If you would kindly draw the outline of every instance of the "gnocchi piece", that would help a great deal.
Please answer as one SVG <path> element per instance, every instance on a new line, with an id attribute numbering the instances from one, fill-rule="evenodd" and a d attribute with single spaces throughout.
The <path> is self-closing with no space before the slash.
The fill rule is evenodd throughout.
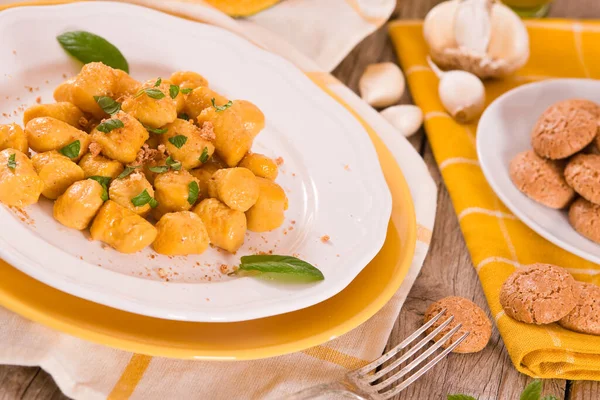
<path id="1" fill-rule="evenodd" d="M 79 155 L 72 159 L 77 160 L 87 152 L 90 141 L 89 134 L 53 117 L 40 117 L 32 120 L 27 123 L 25 130 L 30 147 L 36 152 L 41 153 L 56 150 L 60 150 L 76 141 L 79 141 Z"/>
<path id="2" fill-rule="evenodd" d="M 241 247 L 244 241 L 247 228 L 246 217 L 243 212 L 231 209 L 217 199 L 205 199 L 194 207 L 193 211 L 201 218 L 207 231 L 212 244 L 229 252 L 234 253 Z"/>
<path id="3" fill-rule="evenodd" d="M 113 91 L 113 95 L 115 99 L 120 99 L 126 96 L 131 96 L 138 92 L 142 85 L 142 84 L 133 78 L 128 74 L 124 71 L 117 69 L 113 69 L 116 78 L 114 87 Z"/>
<path id="4" fill-rule="evenodd" d="M 83 170 L 85 178 L 92 176 L 108 177 L 114 179 L 124 170 L 124 166 L 118 161 L 112 160 L 100 155 L 95 156 L 91 153 L 88 153 L 83 156 L 79 163 L 79 165 Z"/>
<path id="5" fill-rule="evenodd" d="M 79 230 L 86 229 L 104 202 L 102 198 L 104 190 L 101 184 L 94 180 L 86 179 L 74 183 L 54 202 L 53 215 L 56 220 L 65 226 Z"/>
<path id="6" fill-rule="evenodd" d="M 73 104 L 83 111 L 93 114 L 96 118 L 102 118 L 107 115 L 99 106 L 93 96 L 104 96 L 113 97 L 117 79 L 114 69 L 100 62 L 93 62 L 84 65 L 78 75 L 68 80 L 57 87 L 54 93 L 54 97 L 57 102 L 68 102 Z"/>
<path id="7" fill-rule="evenodd" d="M 152 149 L 157 149 L 158 147 L 161 143 L 161 135 L 157 134 L 150 134 L 149 138 L 145 143 Z"/>
<path id="8" fill-rule="evenodd" d="M 208 81 L 204 77 L 199 74 L 195 72 L 187 71 L 178 71 L 173 73 L 169 79 L 174 85 L 177 85 L 184 89 L 194 89 L 201 86 L 208 86 Z"/>
<path id="9" fill-rule="evenodd" d="M 126 112 L 142 123 L 152 128 L 159 128 L 176 120 L 177 118 L 177 101 L 171 98 L 169 91 L 170 85 L 168 82 L 162 82 L 159 86 L 154 87 L 156 80 L 151 80 L 143 84 L 140 90 L 147 90 L 127 98 L 122 104 L 122 110 Z"/>
<path id="10" fill-rule="evenodd" d="M 150 204 L 146 204 L 141 206 L 136 206 L 132 203 L 132 199 L 141 194 L 145 189 L 151 197 L 154 197 L 154 190 L 152 186 L 141 172 L 135 172 L 122 179 L 114 179 L 111 183 L 109 189 L 109 198 L 118 204 L 134 212 L 139 215 L 144 216 L 148 215 L 151 208 Z"/>
<path id="11" fill-rule="evenodd" d="M 0 152 L 0 202 L 10 206 L 22 207 L 36 203 L 44 187 L 44 183 L 38 176 L 30 159 L 21 151 L 14 149 L 5 149 Z"/>
<path id="12" fill-rule="evenodd" d="M 198 167 L 209 160 L 215 149 L 210 140 L 211 136 L 190 122 L 181 119 L 177 119 L 165 127 L 169 130 L 160 136 L 161 142 L 165 147 L 168 153 L 176 160 L 180 162 L 185 169 L 190 169 Z"/>
<path id="13" fill-rule="evenodd" d="M 28 155 L 29 147 L 26 135 L 22 128 L 18 125 L 13 123 L 12 124 L 0 125 L 0 150 L 11 148 L 19 151 Z"/>
<path id="14" fill-rule="evenodd" d="M 78 129 L 85 129 L 88 121 L 81 110 L 74 105 L 68 102 L 57 102 L 59 103 L 47 104 L 43 104 L 35 105 L 25 110 L 23 120 L 24 127 L 28 122 L 36 118 L 45 117 L 51 117 L 64 122 Z"/>
<path id="15" fill-rule="evenodd" d="M 235 167 L 250 150 L 253 142 L 253 137 L 246 129 L 239 113 L 231 107 L 222 111 L 217 111 L 213 106 L 202 111 L 197 119 L 198 123 L 202 125 L 207 122 L 212 123 L 215 137 L 214 144 L 216 152 L 225 162 L 229 167 Z"/>
<path id="16" fill-rule="evenodd" d="M 201 218 L 192 212 L 185 211 L 164 214 L 156 225 L 157 232 L 157 236 L 152 246 L 157 253 L 165 255 L 178 255 L 201 254 L 208 248 L 209 242 L 209 237 L 207 231 Z"/>
<path id="17" fill-rule="evenodd" d="M 244 124 L 245 129 L 252 138 L 255 138 L 265 126 L 265 118 L 263 113 L 257 106 L 250 102 L 245 100 L 235 100 L 231 107 L 232 111 L 236 111 L 240 116 Z"/>
<path id="18" fill-rule="evenodd" d="M 138 153 L 149 136 L 148 132 L 140 122 L 133 116 L 121 111 L 120 111 L 112 117 L 112 120 L 119 120 L 125 125 L 121 128 L 117 128 L 105 133 L 98 130 L 99 126 L 94 129 L 91 134 L 92 140 L 100 145 L 102 149 L 102 154 L 107 157 L 118 161 L 125 164 L 133 162 L 136 158 Z"/>
<path id="19" fill-rule="evenodd" d="M 157 229 L 150 223 L 143 218 L 127 208 L 121 206 L 112 200 L 107 200 L 98 213 L 91 226 L 90 231 L 92 239 L 102 241 L 122 253 L 134 253 L 140 251 L 152 243 L 155 239 L 157 235 Z"/>
<path id="20" fill-rule="evenodd" d="M 152 210 L 152 215 L 156 220 L 160 220 L 163 215 L 170 212 L 187 211 L 194 205 L 189 202 L 190 190 L 190 184 L 198 181 L 186 170 L 182 169 L 178 171 L 170 171 L 157 175 L 154 181 L 155 193 L 155 198 L 158 202 L 158 206 Z"/>
<path id="21" fill-rule="evenodd" d="M 195 120 L 205 108 L 213 107 L 211 99 L 212 100 L 214 97 L 216 106 L 222 106 L 228 103 L 228 99 L 205 86 L 200 86 L 192 91 L 185 99 L 185 104 L 183 110 L 189 117 L 191 120 Z"/>
<path id="22" fill-rule="evenodd" d="M 218 199 L 232 209 L 244 212 L 251 208 L 257 201 L 259 194 L 259 186 L 253 173 L 249 169 L 238 167 L 234 168 L 222 169 L 215 172 L 208 182 L 208 188 L 209 196 Z"/>
<path id="23" fill-rule="evenodd" d="M 189 171 L 198 181 L 199 189 L 199 193 L 201 198 L 205 198 L 209 197 L 208 188 L 208 183 L 213 174 L 218 170 L 224 168 L 224 167 L 215 162 L 210 162 L 214 159 L 210 159 L 207 163 L 200 167 Z"/>
<path id="24" fill-rule="evenodd" d="M 32 157 L 32 163 L 39 177 L 44 183 L 44 187 L 42 194 L 49 199 L 56 199 L 66 191 L 73 183 L 84 179 L 84 172 L 82 168 L 75 163 L 69 158 L 55 151 L 39 153 Z"/>
<path id="25" fill-rule="evenodd" d="M 260 189 L 260 194 L 255 205 L 246 212 L 248 230 L 255 232 L 263 232 L 272 230 L 278 228 L 284 222 L 284 212 L 287 208 L 288 202 L 287 197 L 283 189 L 276 183 L 264 178 L 256 178 Z"/>
<path id="26" fill-rule="evenodd" d="M 249 169 L 255 176 L 265 178 L 271 180 L 275 180 L 278 174 L 278 168 L 276 163 L 270 158 L 264 155 L 257 153 L 248 153 L 240 162 L 238 166 Z"/>

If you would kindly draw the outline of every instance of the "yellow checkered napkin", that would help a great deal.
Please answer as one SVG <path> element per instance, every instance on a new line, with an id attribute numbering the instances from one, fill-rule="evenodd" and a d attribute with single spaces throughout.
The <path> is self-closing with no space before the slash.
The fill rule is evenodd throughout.
<path id="1" fill-rule="evenodd" d="M 499 293 L 502 283 L 518 266 L 537 262 L 552 263 L 566 268 L 579 280 L 600 284 L 600 266 L 584 260 L 563 250 L 540 237 L 521 222 L 501 203 L 487 183 L 478 163 L 475 145 L 476 124 L 459 125 L 445 112 L 437 94 L 438 79 L 426 63 L 427 47 L 423 38 L 421 22 L 398 22 L 391 23 L 390 32 L 416 104 L 421 107 L 425 115 L 425 126 L 434 154 L 451 197 L 468 247 L 499 330 L 513 362 L 518 370 L 530 376 L 582 380 L 600 380 L 600 337 L 570 332 L 557 325 L 535 326 L 517 322 L 505 315 L 499 302 Z M 524 83 L 556 77 L 600 78 L 600 24 L 595 22 L 583 22 L 564 20 L 527 21 L 531 45 L 531 56 L 528 64 L 513 77 L 486 83 L 487 102 L 491 102 L 501 94 Z"/>

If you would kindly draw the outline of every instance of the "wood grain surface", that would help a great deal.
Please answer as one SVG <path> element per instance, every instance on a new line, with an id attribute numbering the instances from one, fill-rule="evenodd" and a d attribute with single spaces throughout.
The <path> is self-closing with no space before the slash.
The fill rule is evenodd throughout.
<path id="1" fill-rule="evenodd" d="M 471 299 L 489 312 L 484 295 L 473 267 L 450 200 L 422 130 L 410 139 L 413 146 L 422 154 L 439 189 L 437 217 L 430 251 L 422 270 L 398 318 L 387 347 L 392 347 L 420 326 L 425 309 L 433 301 L 449 295 L 463 296 Z M 520 392 L 531 379 L 517 372 L 511 362 L 498 332 L 495 328 L 491 342 L 483 352 L 469 355 L 452 354 L 396 398 L 425 400 L 446 399 L 447 394 L 462 393 L 470 395 L 480 400 L 508 400 L 519 399 Z M 60 391 L 50 376 L 38 367 L 0 366 L 0 400 L 56 400 L 67 399 Z M 336 77 L 356 91 L 359 78 L 367 64 L 384 61 L 397 61 L 385 26 L 367 38 L 352 51 L 334 72 Z M 575 382 L 560 380 L 546 380 L 544 384 L 544 394 L 552 394 L 559 399 L 572 400 L 600 400 L 600 382 Z M 600 18 L 600 0 L 556 0 L 551 9 L 551 16 L 574 18 Z M 440 2 L 439 0 L 399 0 L 392 18 L 408 19 L 423 18 L 431 7 Z M 412 103 L 408 91 L 399 103 Z"/>

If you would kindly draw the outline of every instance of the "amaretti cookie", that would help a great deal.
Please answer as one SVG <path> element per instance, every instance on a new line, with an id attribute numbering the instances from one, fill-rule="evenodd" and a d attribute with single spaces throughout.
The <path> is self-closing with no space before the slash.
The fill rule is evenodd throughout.
<path id="1" fill-rule="evenodd" d="M 550 106 L 540 117 L 534 127 L 531 134 L 531 140 L 532 146 L 536 153 L 541 156 L 552 159 L 561 159 L 566 158 L 574 154 L 583 149 L 595 139 L 598 127 L 597 116 L 580 107 L 580 100 L 565 100 Z"/>
<path id="2" fill-rule="evenodd" d="M 578 233 L 595 242 L 600 243 L 600 206 L 592 203 L 582 198 L 578 198 L 571 206 L 569 210 L 569 222 Z"/>
<path id="3" fill-rule="evenodd" d="M 447 348 L 466 332 L 470 332 L 463 342 L 458 345 L 453 351 L 457 353 L 471 353 L 481 351 L 487 344 L 491 336 L 492 326 L 484 311 L 472 301 L 461 297 L 451 296 L 442 299 L 430 305 L 424 316 L 425 324 L 445 308 L 447 312 L 429 328 L 427 333 L 430 333 L 442 324 L 450 316 L 454 316 L 453 321 L 448 324 L 433 340 L 437 341 L 459 324 L 463 325 L 459 329 L 443 347 Z"/>
<path id="4" fill-rule="evenodd" d="M 573 107 L 582 109 L 588 112 L 597 118 L 600 118 L 600 106 L 593 101 L 585 99 L 571 99 L 566 101 L 570 102 L 570 105 Z"/>
<path id="5" fill-rule="evenodd" d="M 559 320 L 558 324 L 567 329 L 587 334 L 600 335 L 600 287 L 589 283 L 580 282 L 576 282 L 579 293 L 577 305 L 568 315 Z"/>
<path id="6" fill-rule="evenodd" d="M 565 269 L 549 264 L 537 263 L 517 270 L 504 282 L 500 294 L 500 302 L 506 314 L 515 320 L 527 323 L 540 325 L 555 322 L 569 314 L 576 307 L 578 295 L 578 288 L 574 279 Z"/>
<path id="7" fill-rule="evenodd" d="M 566 182 L 579 194 L 584 198 L 593 203 L 600 204 L 600 155 L 592 154 L 578 154 L 569 161 L 564 172 Z"/>
<path id="8" fill-rule="evenodd" d="M 575 196 L 575 192 L 567 183 L 563 174 L 563 162 L 542 158 L 533 151 L 530 150 L 525 152 L 520 153 L 510 162 L 509 171 L 511 179 L 518 189 L 532 199 L 548 207 L 558 209 L 566 207 Z"/>

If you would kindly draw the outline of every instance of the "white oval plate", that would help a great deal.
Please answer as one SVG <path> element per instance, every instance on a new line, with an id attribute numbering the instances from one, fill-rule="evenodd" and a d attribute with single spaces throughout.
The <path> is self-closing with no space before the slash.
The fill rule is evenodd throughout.
<path id="1" fill-rule="evenodd" d="M 101 2 L 39 7 L 16 8 L 0 13 L 0 123 L 22 122 L 22 110 L 40 97 L 42 102 L 52 102 L 52 90 L 66 77 L 77 73 L 81 67 L 62 50 L 54 37 L 66 31 L 86 30 L 103 36 L 121 50 L 129 62 L 132 75 L 139 79 L 166 77 L 176 70 L 195 70 L 206 77 L 214 89 L 233 99 L 247 99 L 259 106 L 266 116 L 266 128 L 257 138 L 253 150 L 284 159 L 277 182 L 287 191 L 290 206 L 283 227 L 267 234 L 248 233 L 245 245 L 234 257 L 211 248 L 201 256 L 167 257 L 158 255 L 149 248 L 135 255 L 125 255 L 88 240 L 85 234 L 62 226 L 53 220 L 51 210 L 52 203 L 46 200 L 21 212 L 0 206 L 0 256 L 25 273 L 55 288 L 85 299 L 130 312 L 166 319 L 213 322 L 238 321 L 265 317 L 301 309 L 329 298 L 347 286 L 377 253 L 384 242 L 391 210 L 391 196 L 385 181 L 373 146 L 365 130 L 344 108 L 323 92 L 290 63 L 222 29 L 181 19 L 145 8 L 125 4 Z M 279 284 L 251 278 L 230 278 L 219 271 L 221 265 L 237 265 L 240 256 L 262 251 L 297 256 L 317 266 L 325 275 L 325 281 L 311 284 Z M 327 244 L 320 240 L 326 234 L 332 239 Z"/>
<path id="2" fill-rule="evenodd" d="M 519 191 L 510 179 L 508 166 L 511 159 L 520 152 L 531 149 L 530 138 L 531 130 L 538 118 L 547 107 L 559 101 L 574 98 L 588 99 L 600 103 L 600 81 L 581 79 L 558 79 L 523 85 L 504 94 L 487 107 L 479 122 L 477 133 L 477 148 L 478 156 L 484 175 L 494 191 L 507 207 L 522 221 L 540 235 L 556 245 L 570 252 L 595 263 L 600 263 L 600 246 L 577 233 L 570 225 L 566 211 L 554 210 L 537 203 Z"/>

